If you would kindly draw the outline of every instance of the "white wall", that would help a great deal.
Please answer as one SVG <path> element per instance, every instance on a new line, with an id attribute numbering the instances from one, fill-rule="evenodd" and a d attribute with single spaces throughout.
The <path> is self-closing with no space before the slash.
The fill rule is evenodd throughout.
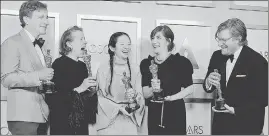
<path id="1" fill-rule="evenodd" d="M 241 19 L 245 24 L 262 25 L 268 25 L 268 12 L 251 11 L 233 10 L 229 9 L 230 5 L 230 1 L 218 1 L 214 2 L 215 8 L 190 7 L 184 6 L 179 6 L 157 5 L 155 1 L 143 1 L 140 3 L 109 2 L 109 1 L 48 1 L 44 2 L 47 3 L 49 12 L 56 12 L 60 14 L 60 35 L 69 27 L 77 24 L 77 14 L 85 14 L 105 16 L 112 16 L 135 17 L 142 19 L 141 33 L 143 46 L 145 45 L 149 45 L 149 38 L 150 32 L 154 29 L 156 25 L 155 20 L 158 19 L 184 20 L 195 21 L 199 21 L 213 24 L 212 32 L 216 32 L 216 27 L 222 22 L 232 17 L 237 17 Z M 22 1 L 1 1 L 1 9 L 19 10 Z M 142 58 L 147 57 L 147 51 L 143 50 Z M 212 45 L 211 52 L 217 49 L 216 45 Z"/>

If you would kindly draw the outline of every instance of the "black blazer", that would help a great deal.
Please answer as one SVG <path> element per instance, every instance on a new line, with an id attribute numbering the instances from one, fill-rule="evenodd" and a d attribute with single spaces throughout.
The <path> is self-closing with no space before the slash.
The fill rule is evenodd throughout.
<path id="1" fill-rule="evenodd" d="M 256 52 L 252 49 L 247 46 L 243 46 L 242 50 L 234 67 L 229 80 L 226 88 L 226 65 L 227 57 L 221 54 L 220 50 L 214 52 L 211 58 L 207 74 L 205 80 L 211 72 L 215 69 L 219 69 L 221 76 L 221 87 L 226 104 L 235 108 L 235 115 L 230 114 L 226 113 L 214 113 L 213 123 L 212 130 L 212 134 L 261 134 L 262 132 L 264 121 L 265 108 L 268 104 L 268 62 L 260 54 Z M 203 85 L 206 92 L 210 93 L 213 91 L 214 87 L 210 90 L 205 89 L 205 81 Z"/>

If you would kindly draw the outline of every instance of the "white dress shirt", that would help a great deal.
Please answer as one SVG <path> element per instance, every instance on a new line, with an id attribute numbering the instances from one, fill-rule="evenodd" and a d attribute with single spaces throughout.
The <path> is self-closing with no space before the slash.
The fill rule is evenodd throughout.
<path id="1" fill-rule="evenodd" d="M 232 63 L 230 59 L 227 60 L 226 65 L 226 87 L 229 80 L 231 74 L 235 65 L 240 54 L 243 46 L 239 46 L 241 47 L 234 53 L 234 58 Z"/>
<path id="2" fill-rule="evenodd" d="M 244 46 L 240 46 L 240 47 L 234 54 L 234 58 L 232 63 L 230 59 L 227 60 L 226 65 L 226 87 L 229 80 L 231 74 L 235 65 L 240 54 L 243 47 Z M 211 83 L 209 86 L 206 81 L 206 87 L 209 91 L 210 90 L 212 86 Z"/>
<path id="3" fill-rule="evenodd" d="M 46 67 L 45 60 L 44 56 L 41 49 L 38 45 L 36 45 L 34 46 L 39 57 L 43 66 Z M 27 34 L 32 42 L 36 41 L 35 40 L 35 36 L 34 38 L 33 35 L 25 29 L 24 29 Z M 44 118 L 46 118 L 44 119 L 48 121 L 48 119 L 47 119 L 45 114 L 41 107 L 40 108 Z M 44 96 L 43 97 L 44 99 Z"/>
<path id="4" fill-rule="evenodd" d="M 37 44 L 36 46 L 34 46 L 37 53 L 41 61 L 42 65 L 46 67 L 44 56 L 41 49 Z M 34 38 L 33 35 L 25 29 L 24 29 L 27 34 L 32 42 L 36 41 L 35 40 L 35 36 Z"/>

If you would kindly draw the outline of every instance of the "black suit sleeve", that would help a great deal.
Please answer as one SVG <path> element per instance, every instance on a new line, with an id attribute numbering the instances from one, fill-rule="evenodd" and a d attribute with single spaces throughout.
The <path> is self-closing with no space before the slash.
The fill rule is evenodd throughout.
<path id="1" fill-rule="evenodd" d="M 212 93 L 215 89 L 214 85 L 213 87 L 212 85 L 211 90 L 207 90 L 206 85 L 206 80 L 210 73 L 214 71 L 214 67 L 215 68 L 217 67 L 215 66 L 217 62 L 218 57 L 217 52 L 216 50 L 212 55 L 210 61 L 208 68 L 208 70 L 206 76 L 204 80 L 203 87 L 205 91 L 206 92 L 208 93 Z"/>
<path id="2" fill-rule="evenodd" d="M 251 98 L 252 103 L 242 107 L 234 107 L 236 116 L 237 115 L 242 115 L 250 111 L 256 111 L 260 109 L 264 109 L 268 104 L 268 63 L 265 59 L 260 57 L 260 58 L 253 61 L 254 62 L 252 66 L 253 66 L 251 70 L 251 74 L 247 75 L 249 76 L 250 83 L 249 87 L 251 91 L 253 91 Z"/>

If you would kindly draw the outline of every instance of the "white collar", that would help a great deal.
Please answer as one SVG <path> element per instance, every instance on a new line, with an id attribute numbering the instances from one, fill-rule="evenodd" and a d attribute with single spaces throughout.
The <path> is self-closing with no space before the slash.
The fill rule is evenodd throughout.
<path id="1" fill-rule="evenodd" d="M 240 46 L 238 50 L 234 53 L 234 59 L 237 59 L 240 54 L 242 50 L 243 46 Z"/>
<path id="2" fill-rule="evenodd" d="M 32 42 L 36 41 L 35 40 L 35 37 L 28 31 L 25 29 L 24 29 L 26 33 L 29 37 Z"/>

